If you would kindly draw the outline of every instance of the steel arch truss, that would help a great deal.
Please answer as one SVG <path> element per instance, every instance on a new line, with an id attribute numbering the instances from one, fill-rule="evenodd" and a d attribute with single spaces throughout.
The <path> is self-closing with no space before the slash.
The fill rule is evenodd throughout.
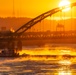
<path id="1" fill-rule="evenodd" d="M 47 17 L 50 16 L 55 13 L 63 10 L 64 9 L 69 7 L 70 6 L 71 7 L 76 6 L 76 2 L 74 3 L 72 3 L 72 4 L 61 7 L 58 7 L 44 13 L 38 16 L 25 24 L 15 31 L 14 34 L 18 33 L 19 34 L 21 35 L 23 33 L 33 26 L 37 23 L 41 21 Z"/>

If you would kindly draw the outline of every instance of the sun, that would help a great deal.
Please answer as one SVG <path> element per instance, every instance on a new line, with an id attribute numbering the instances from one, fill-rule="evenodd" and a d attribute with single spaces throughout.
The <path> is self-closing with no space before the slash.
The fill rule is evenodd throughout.
<path id="1" fill-rule="evenodd" d="M 64 6 L 70 4 L 70 1 L 66 0 L 63 0 L 59 3 L 59 7 Z"/>
<path id="2" fill-rule="evenodd" d="M 59 7 L 60 7 L 71 4 L 69 0 L 63 0 L 59 3 Z M 72 8 L 70 7 L 67 8 L 63 10 L 64 12 L 70 10 Z"/>

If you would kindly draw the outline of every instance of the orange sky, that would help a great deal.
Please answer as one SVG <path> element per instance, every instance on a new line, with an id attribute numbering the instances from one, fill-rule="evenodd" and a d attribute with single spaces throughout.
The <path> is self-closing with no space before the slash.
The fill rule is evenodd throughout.
<path id="1" fill-rule="evenodd" d="M 13 0 L 0 0 L 0 17 L 13 17 L 11 16 L 20 17 L 35 17 L 45 12 L 58 6 L 58 5 L 61 0 L 14 0 L 14 13 L 15 13 L 13 16 Z M 68 0 L 71 2 L 75 2 L 76 0 Z"/>

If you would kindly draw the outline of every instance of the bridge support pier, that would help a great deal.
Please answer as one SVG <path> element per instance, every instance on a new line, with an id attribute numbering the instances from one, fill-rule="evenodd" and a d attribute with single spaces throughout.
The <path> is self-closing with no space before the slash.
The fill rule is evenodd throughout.
<path id="1" fill-rule="evenodd" d="M 2 51 L 1 50 L 0 56 L 6 56 L 4 57 L 9 56 L 7 57 L 14 56 L 18 56 L 20 54 L 16 53 L 15 49 L 16 51 L 15 46 L 15 42 L 12 40 L 8 40 L 10 41 L 7 41 L 6 45 Z"/>
<path id="2" fill-rule="evenodd" d="M 16 45 L 16 42 L 13 40 L 9 40 L 8 42 L 7 40 L 7 44 L 6 49 L 5 47 L 3 51 L 2 49 L 2 56 L 16 56 L 20 54 L 17 52 L 22 50 L 22 41 L 18 40 Z"/>
<path id="3" fill-rule="evenodd" d="M 16 53 L 15 48 L 15 42 L 13 41 L 8 41 L 7 48 L 8 52 L 7 50 L 9 56 L 12 56 Z"/>
<path id="4" fill-rule="evenodd" d="M 22 42 L 23 41 L 19 40 L 17 42 L 17 50 L 20 51 L 22 50 Z"/>

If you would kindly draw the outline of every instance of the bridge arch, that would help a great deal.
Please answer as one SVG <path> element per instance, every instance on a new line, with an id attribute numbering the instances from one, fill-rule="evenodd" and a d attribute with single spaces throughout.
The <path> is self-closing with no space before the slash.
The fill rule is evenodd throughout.
<path id="1" fill-rule="evenodd" d="M 41 21 L 47 17 L 52 15 L 64 9 L 69 7 L 70 6 L 71 7 L 76 6 L 76 2 L 75 2 L 73 3 L 72 3 L 69 5 L 64 6 L 55 8 L 44 13 L 31 20 L 30 21 L 23 25 L 18 29 L 13 33 L 15 34 L 17 33 L 21 35 L 23 33 L 33 26 L 37 23 Z"/>

